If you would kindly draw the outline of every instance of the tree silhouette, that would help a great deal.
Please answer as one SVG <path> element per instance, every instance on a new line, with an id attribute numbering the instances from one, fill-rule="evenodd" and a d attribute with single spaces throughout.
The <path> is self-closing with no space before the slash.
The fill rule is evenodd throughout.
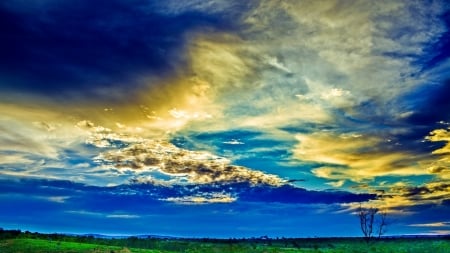
<path id="1" fill-rule="evenodd" d="M 360 223 L 360 227 L 363 234 L 364 239 L 368 245 L 374 238 L 380 238 L 386 231 L 386 218 L 387 214 L 385 211 L 381 211 L 377 208 L 372 207 L 364 208 L 360 205 L 358 209 L 358 215 Z"/>

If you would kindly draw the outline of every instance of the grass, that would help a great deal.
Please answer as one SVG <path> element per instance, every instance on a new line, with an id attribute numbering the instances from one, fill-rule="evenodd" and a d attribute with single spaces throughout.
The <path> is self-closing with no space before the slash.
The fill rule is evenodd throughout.
<path id="1" fill-rule="evenodd" d="M 68 242 L 58 241 L 54 241 L 39 239 L 8 239 L 0 241 L 0 252 L 5 253 L 27 253 L 31 252 L 42 253 L 111 253 L 141 253 L 172 252 L 170 251 L 165 251 L 145 249 L 141 249 L 121 247 L 115 246 L 101 245 L 88 243 Z"/>
<path id="2" fill-rule="evenodd" d="M 235 253 L 295 253 L 299 252 L 312 253 L 406 253 L 450 253 L 450 240 L 447 238 L 436 238 L 392 239 L 384 240 L 368 244 L 359 239 L 331 238 L 297 239 L 258 241 L 246 240 L 228 241 L 224 240 L 220 241 L 207 241 L 180 239 L 140 239 L 141 246 L 131 243 L 132 247 L 116 246 L 112 244 L 122 243 L 126 243 L 127 239 L 121 240 L 104 240 L 97 243 L 99 244 L 88 242 L 75 242 L 37 238 L 16 238 L 14 239 L 6 239 L 0 240 L 0 252 L 5 253 L 33 252 L 44 253 L 113 253 L 126 253 L 130 252 L 143 253 L 167 252 L 200 253 L 218 253 L 222 252 Z M 143 242 L 152 242 L 144 246 Z"/>

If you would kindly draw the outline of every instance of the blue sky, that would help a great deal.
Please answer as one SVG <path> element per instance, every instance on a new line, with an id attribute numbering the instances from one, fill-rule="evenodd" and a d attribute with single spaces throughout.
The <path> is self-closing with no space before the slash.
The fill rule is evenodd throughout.
<path id="1" fill-rule="evenodd" d="M 450 74 L 449 47 L 450 7 L 446 1 L 271 1 L 181 1 L 125 0 L 97 1 L 46 0 L 33 2 L 3 1 L 0 5 L 0 189 L 0 227 L 46 232 L 123 234 L 151 234 L 204 237 L 299 236 L 359 236 L 360 232 L 355 210 L 360 206 L 375 207 L 388 212 L 388 234 L 448 234 L 450 230 Z"/>

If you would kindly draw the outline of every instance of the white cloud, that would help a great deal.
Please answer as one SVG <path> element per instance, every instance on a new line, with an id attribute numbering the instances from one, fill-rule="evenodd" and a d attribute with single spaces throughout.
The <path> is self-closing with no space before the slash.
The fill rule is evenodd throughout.
<path id="1" fill-rule="evenodd" d="M 276 68 L 277 69 L 281 70 L 287 73 L 291 73 L 291 70 L 285 66 L 282 62 L 280 62 L 278 58 L 274 57 L 266 56 L 268 57 L 265 57 L 266 62 L 271 66 Z"/>
<path id="2" fill-rule="evenodd" d="M 223 142 L 224 144 L 235 145 L 240 145 L 245 144 L 245 143 L 235 139 L 231 139 L 233 140 Z"/>
<path id="3" fill-rule="evenodd" d="M 210 114 L 202 112 L 189 112 L 185 110 L 180 110 L 176 108 L 172 108 L 174 109 L 169 110 L 169 114 L 173 117 L 177 119 L 205 119 L 213 117 Z"/>
<path id="4" fill-rule="evenodd" d="M 398 108 L 392 108 L 390 101 L 424 83 L 425 76 L 416 76 L 420 69 L 412 63 L 423 52 L 424 44 L 435 42 L 446 29 L 438 17 L 444 9 L 437 2 L 427 6 L 416 2 L 393 1 L 374 4 L 366 1 L 347 2 L 337 1 L 285 1 L 281 2 L 267 0 L 259 3 L 258 7 L 250 11 L 245 19 L 248 25 L 246 41 L 242 41 L 241 51 L 233 51 L 234 55 L 247 59 L 261 59 L 275 68 L 286 71 L 276 72 L 250 64 L 246 64 L 247 69 L 253 70 L 253 75 L 242 77 L 235 81 L 242 89 L 224 102 L 226 107 L 247 108 L 247 101 L 252 101 L 251 116 L 247 111 L 235 110 L 233 123 L 246 126 L 261 125 L 278 126 L 294 120 L 311 121 L 325 123 L 326 119 L 334 116 L 330 112 L 333 108 L 354 107 L 369 102 L 374 104 L 373 113 L 398 115 Z M 355 107 L 345 111 L 350 114 L 361 113 Z M 294 91 L 306 83 L 307 88 L 299 92 Z M 295 93 L 301 102 L 301 107 L 295 104 Z M 265 88 L 266 98 L 257 92 Z M 244 46 L 254 45 L 252 51 Z M 361 117 L 370 116 L 363 113 Z M 403 29 L 409 29 L 406 34 Z M 410 35 L 405 37 L 400 34 Z"/>
<path id="5" fill-rule="evenodd" d="M 216 203 L 230 203 L 236 201 L 237 198 L 232 196 L 228 194 L 218 193 L 203 193 L 205 194 L 189 196 L 177 197 L 171 197 L 164 199 L 160 199 L 164 201 L 174 202 L 180 204 L 195 204 Z"/>
<path id="6" fill-rule="evenodd" d="M 48 200 L 52 202 L 61 203 L 65 203 L 66 200 L 70 198 L 71 197 L 63 196 L 51 196 L 53 197 L 48 197 Z"/>
<path id="7" fill-rule="evenodd" d="M 105 216 L 107 217 L 105 218 L 109 218 L 124 219 L 136 219 L 141 217 L 139 215 L 125 214 L 110 214 Z"/>

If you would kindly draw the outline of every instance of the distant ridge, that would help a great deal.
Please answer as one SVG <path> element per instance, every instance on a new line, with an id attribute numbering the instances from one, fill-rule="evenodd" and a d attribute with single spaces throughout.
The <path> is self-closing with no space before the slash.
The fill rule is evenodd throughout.
<path id="1" fill-rule="evenodd" d="M 221 240 L 228 240 L 228 238 L 210 238 L 206 237 L 202 238 L 198 237 L 184 237 L 178 236 L 156 235 L 115 235 L 93 234 L 65 234 L 63 235 L 76 236 L 90 236 L 95 238 L 108 239 L 124 239 L 134 237 L 141 239 L 167 239 L 190 240 L 214 239 Z M 431 239 L 438 238 L 446 238 L 450 239 L 450 234 L 435 234 L 437 235 L 429 234 L 407 234 L 403 235 L 395 235 L 381 236 L 381 239 L 400 239 L 427 238 Z M 273 238 L 265 236 L 256 237 L 241 238 L 239 239 L 246 240 L 281 240 L 281 238 L 286 239 L 340 239 L 338 238 L 347 239 L 361 238 L 359 237 L 298 237 L 281 237 Z"/>
<path id="2" fill-rule="evenodd" d="M 114 235 L 94 234 L 91 233 L 87 234 L 73 234 L 63 233 L 64 235 L 75 236 L 85 236 L 97 238 L 106 239 L 124 239 L 132 237 L 135 237 L 141 239 L 147 239 L 151 238 L 156 239 L 184 239 L 184 237 L 169 236 L 161 235 Z"/>
<path id="3" fill-rule="evenodd" d="M 191 240 L 195 241 L 202 240 L 210 240 L 225 241 L 229 240 L 242 241 L 264 241 L 293 240 L 310 240 L 333 239 L 354 239 L 363 238 L 359 236 L 347 237 L 332 236 L 328 237 L 270 237 L 266 236 L 239 238 L 232 237 L 226 238 L 202 237 L 172 236 L 168 235 L 140 234 L 142 235 L 111 235 L 95 233 L 88 233 L 84 234 L 76 233 L 58 233 L 60 232 L 47 233 L 24 231 L 19 230 L 21 229 L 6 229 L 0 228 L 0 235 L 6 235 L 11 237 L 15 237 L 22 234 L 28 235 L 31 234 L 45 236 L 56 236 L 61 235 L 61 236 L 84 237 L 89 237 L 101 239 L 126 239 L 130 238 L 147 239 L 177 240 Z M 402 235 L 387 235 L 381 236 L 381 240 L 398 239 L 450 239 L 450 234 L 404 234 Z"/>

